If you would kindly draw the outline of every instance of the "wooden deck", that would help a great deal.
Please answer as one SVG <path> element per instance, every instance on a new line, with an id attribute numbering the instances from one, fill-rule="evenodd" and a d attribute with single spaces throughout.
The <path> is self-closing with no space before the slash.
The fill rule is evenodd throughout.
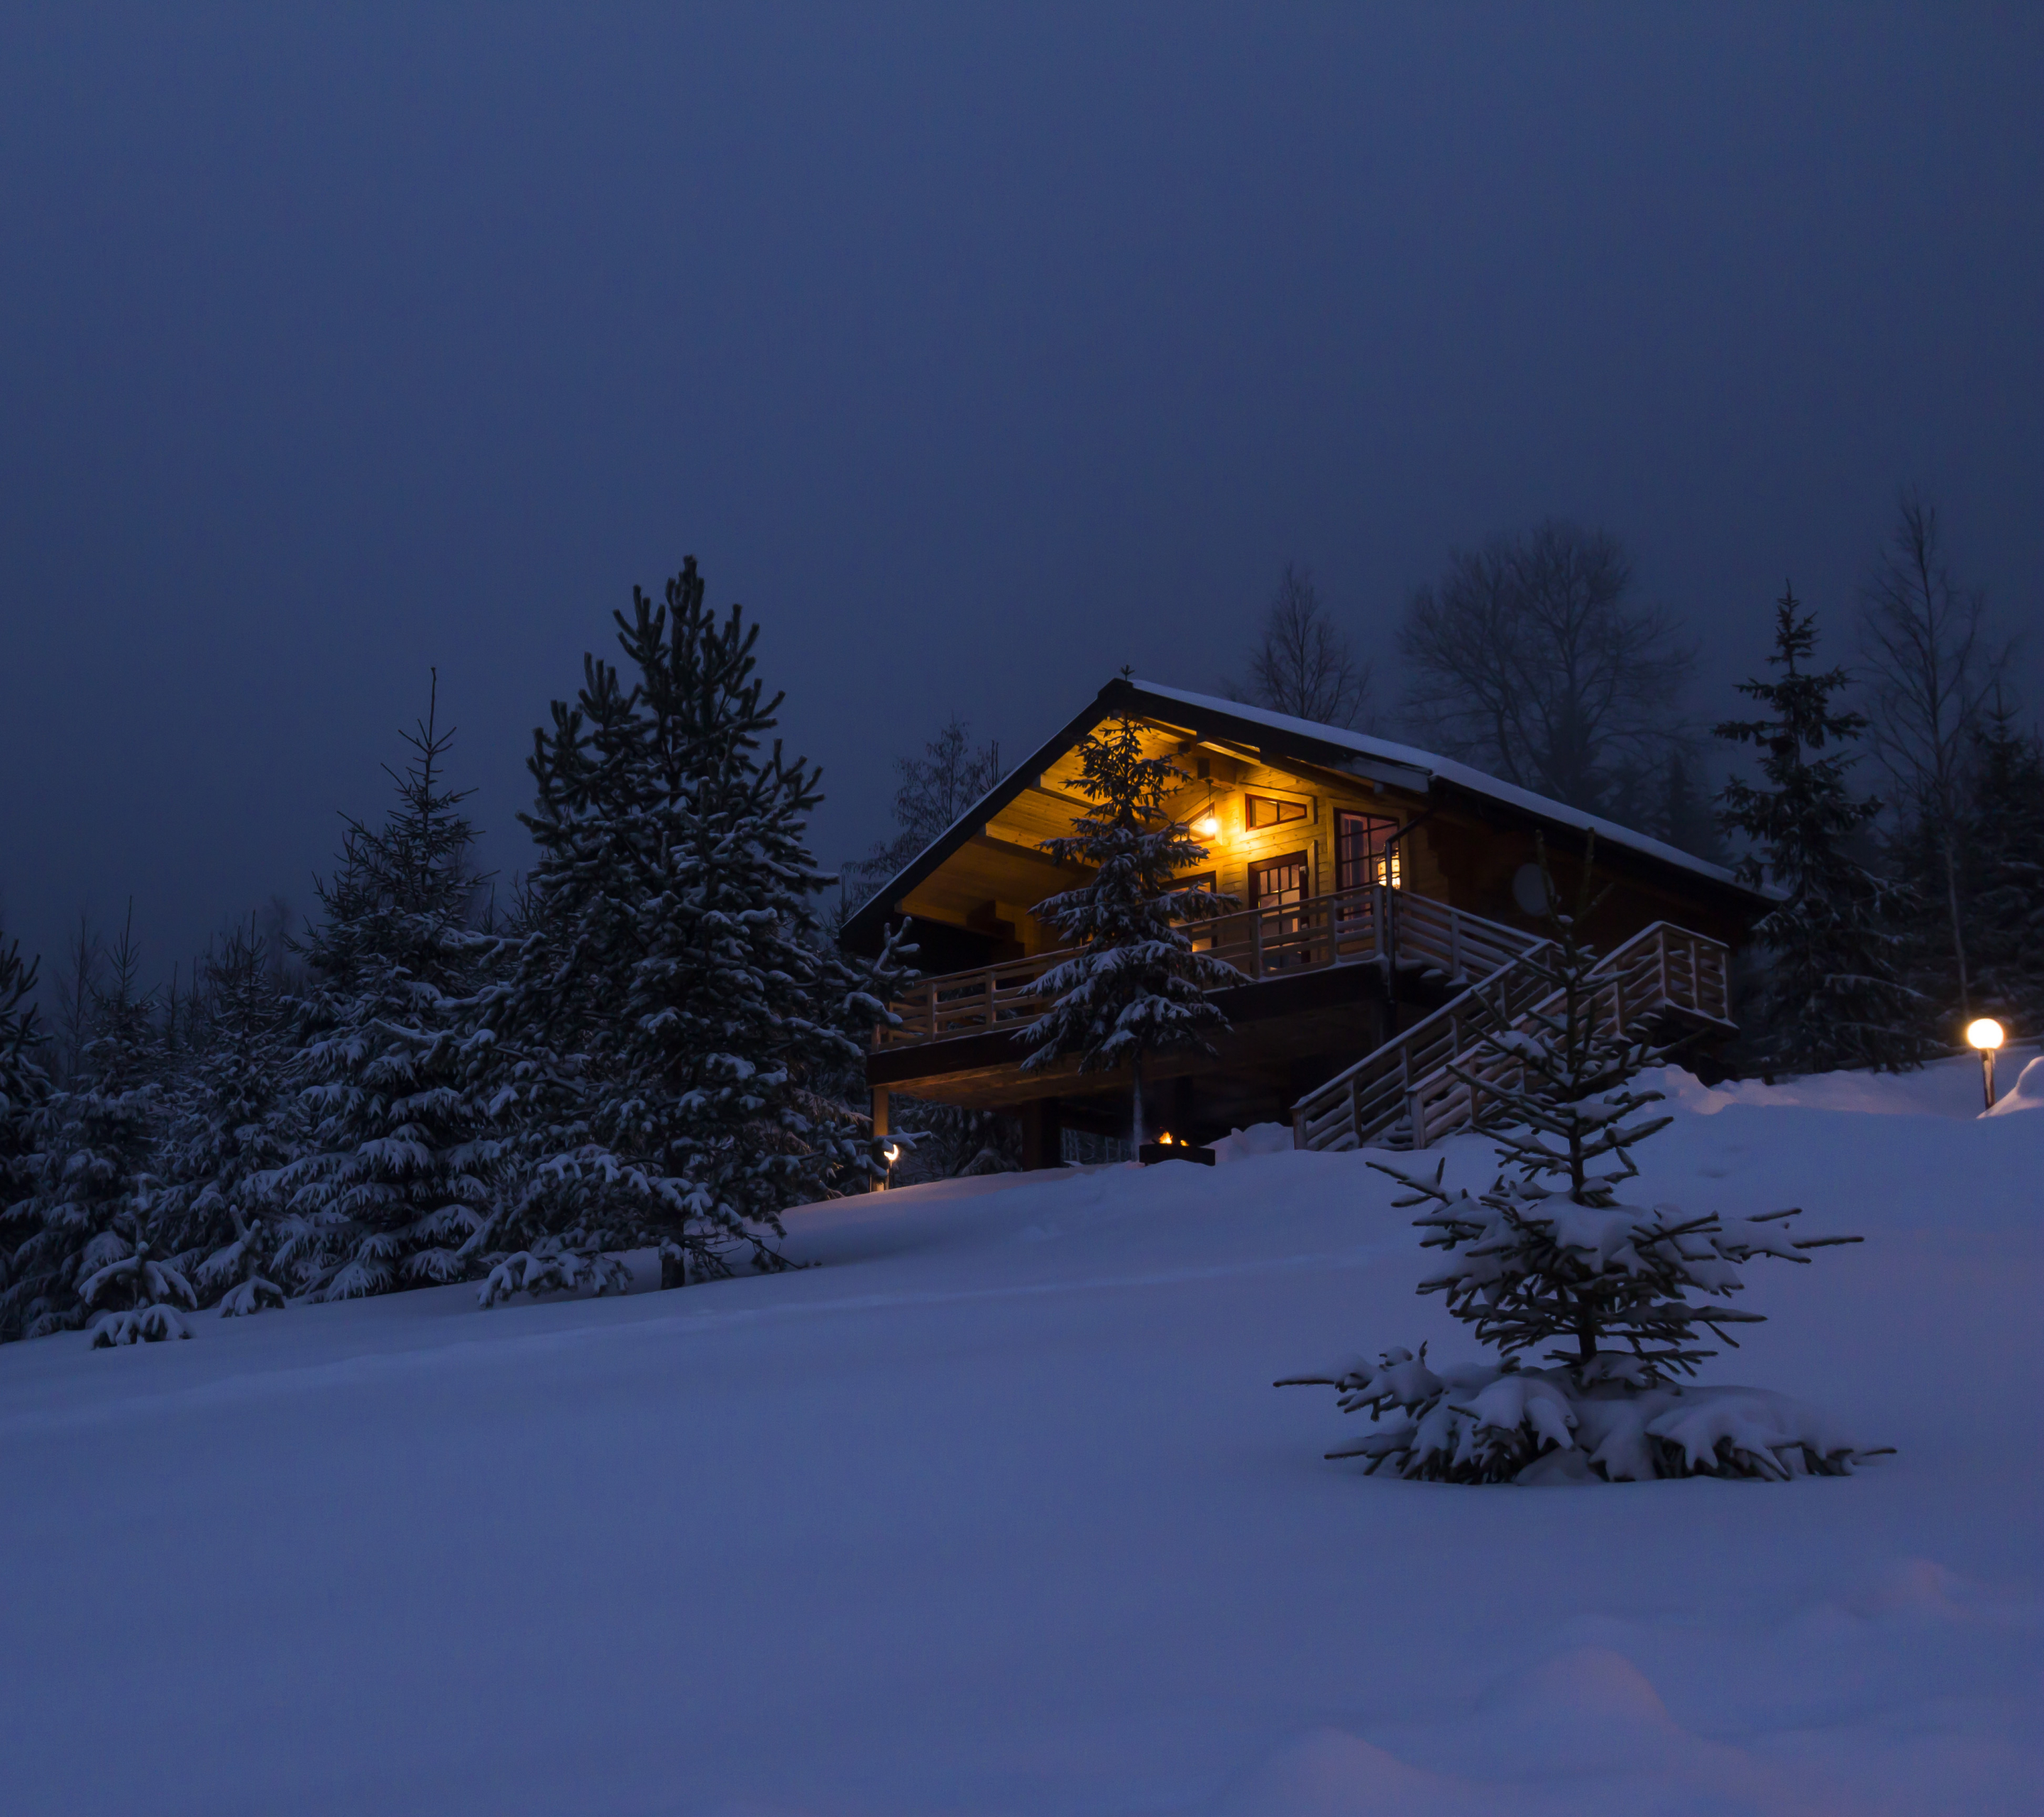
<path id="1" fill-rule="evenodd" d="M 1297 976 L 1334 966 L 1381 963 L 1431 973 L 1450 981 L 1486 978 L 1540 944 L 1539 938 L 1404 889 L 1378 885 L 1316 897 L 1285 910 L 1244 910 L 1197 924 L 1195 945 L 1235 967 L 1244 983 Z M 1062 951 L 921 980 L 890 1006 L 899 1023 L 875 1028 L 874 1047 L 882 1049 L 920 1046 L 1028 1025 L 1047 1011 L 1050 1001 L 1038 988 L 1043 975 L 1074 955 Z"/>

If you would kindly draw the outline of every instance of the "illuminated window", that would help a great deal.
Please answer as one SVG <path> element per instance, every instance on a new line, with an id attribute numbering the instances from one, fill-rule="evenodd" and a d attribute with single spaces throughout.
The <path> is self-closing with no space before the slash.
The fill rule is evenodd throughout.
<path id="1" fill-rule="evenodd" d="M 1308 808 L 1302 803 L 1251 795 L 1246 797 L 1246 826 L 1251 830 L 1305 820 L 1308 816 Z"/>
<path id="2" fill-rule="evenodd" d="M 1399 829 L 1396 820 L 1343 812 L 1336 816 L 1337 889 L 1343 891 L 1387 882 L 1395 888 L 1400 884 L 1400 854 L 1390 842 Z"/>

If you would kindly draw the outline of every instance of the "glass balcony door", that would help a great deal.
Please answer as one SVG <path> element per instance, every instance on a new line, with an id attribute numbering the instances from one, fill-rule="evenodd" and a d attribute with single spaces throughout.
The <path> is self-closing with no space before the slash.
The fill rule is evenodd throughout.
<path id="1" fill-rule="evenodd" d="M 1302 851 L 1254 862 L 1247 868 L 1251 905 L 1258 914 L 1265 969 L 1280 969 L 1289 958 L 1304 958 L 1296 944 L 1304 922 L 1301 910 L 1308 896 L 1309 872 L 1308 855 Z M 1285 950 L 1289 941 L 1295 949 L 1289 955 Z"/>
<path id="2" fill-rule="evenodd" d="M 1386 882 L 1396 888 L 1400 883 L 1400 854 L 1389 844 L 1400 824 L 1395 819 L 1342 811 L 1336 815 L 1337 890 L 1343 892 Z"/>

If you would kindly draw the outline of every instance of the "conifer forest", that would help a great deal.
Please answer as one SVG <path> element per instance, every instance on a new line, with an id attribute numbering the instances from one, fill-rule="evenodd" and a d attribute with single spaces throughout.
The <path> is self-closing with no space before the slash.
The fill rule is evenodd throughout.
<path id="1" fill-rule="evenodd" d="M 350 819 L 302 930 L 237 920 L 180 979 L 150 986 L 133 928 L 81 928 L 63 955 L 0 951 L 0 1335 L 18 1339 L 94 1325 L 104 1343 L 173 1335 L 194 1308 L 232 1314 L 467 1281 L 488 1306 L 520 1292 L 622 1285 L 621 1253 L 655 1249 L 669 1285 L 781 1265 L 782 1213 L 886 1176 L 866 1108 L 862 1056 L 892 993 L 914 976 L 912 947 L 859 961 L 837 949 L 832 926 L 1001 775 L 999 749 L 955 716 L 897 764 L 896 832 L 864 859 L 825 872 L 807 843 L 822 775 L 789 749 L 747 613 L 712 608 L 693 557 L 655 601 L 636 589 L 614 640 L 532 736 L 531 863 L 512 880 L 481 874 L 437 674 L 424 678 L 426 710 L 394 752 L 382 817 Z M 2010 691 L 1977 604 L 1955 646 L 1950 578 L 1937 570 L 1911 595 L 1902 555 L 1934 561 L 1935 514 L 1905 497 L 1883 594 L 1867 608 L 1876 658 L 1857 678 L 1834 628 L 1785 590 L 1742 694 L 1762 715 L 1635 744 L 1581 798 L 1620 822 L 1731 866 L 1779 901 L 1756 928 L 1733 1069 L 1789 1075 L 1846 1067 L 1906 1070 L 1955 1048 L 1964 1022 L 1992 1015 L 2019 1039 L 2044 1032 L 2044 748 Z M 1228 967 L 1189 952 L 1155 977 L 1122 972 L 1096 921 L 1155 925 L 1143 951 L 1217 901 L 1170 884 L 1201 848 L 1155 810 L 1170 778 L 1100 743 L 1099 816 L 1054 845 L 1099 871 L 1102 883 L 1045 905 L 1077 945 L 1102 949 L 1050 981 L 1058 1008 L 1031 1032 L 1039 1058 L 1068 1051 L 1139 1073 L 1144 1046 L 1199 1040 Z M 1020 1150 L 1006 1118 L 903 1100 L 906 1181 L 1015 1167 Z M 1238 697 L 1285 705 L 1270 681 L 1301 611 L 1300 577 L 1288 569 Z M 1879 660 L 1883 635 L 1945 664 L 1948 686 L 1927 701 L 1919 668 Z M 1406 723 L 1442 732 L 1416 687 Z M 1408 629 L 1438 612 L 1423 591 Z"/>

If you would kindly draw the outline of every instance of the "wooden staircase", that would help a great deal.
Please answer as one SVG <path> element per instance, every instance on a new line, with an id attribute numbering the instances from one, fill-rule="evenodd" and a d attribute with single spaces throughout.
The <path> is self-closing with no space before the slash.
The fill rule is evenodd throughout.
<path id="1" fill-rule="evenodd" d="M 1416 1149 L 1479 1120 L 1483 1083 L 1515 1085 L 1520 1070 L 1516 1062 L 1485 1047 L 1484 1035 L 1532 1027 L 1535 1014 L 1554 1012 L 1562 997 L 1543 961 L 1550 944 L 1542 939 L 1517 952 L 1447 1004 L 1298 1101 L 1293 1112 L 1296 1147 L 1336 1152 L 1364 1147 Z M 1734 1032 L 1729 1016 L 1728 953 L 1721 943 L 1662 921 L 1642 930 L 1596 964 L 1594 1008 L 1604 1028 L 1632 1034 L 1669 1019 L 1701 1029 Z"/>

